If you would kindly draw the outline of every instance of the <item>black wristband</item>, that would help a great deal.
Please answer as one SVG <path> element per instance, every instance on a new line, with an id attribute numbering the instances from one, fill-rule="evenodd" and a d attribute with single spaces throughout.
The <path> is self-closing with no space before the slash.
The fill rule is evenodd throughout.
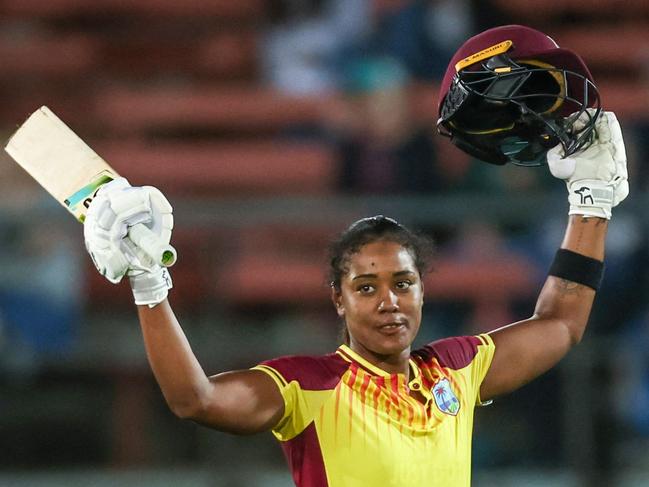
<path id="1" fill-rule="evenodd" d="M 574 252 L 566 249 L 559 249 L 556 254 L 549 271 L 550 275 L 587 286 L 597 291 L 601 284 L 603 277 L 605 267 L 603 262 Z"/>

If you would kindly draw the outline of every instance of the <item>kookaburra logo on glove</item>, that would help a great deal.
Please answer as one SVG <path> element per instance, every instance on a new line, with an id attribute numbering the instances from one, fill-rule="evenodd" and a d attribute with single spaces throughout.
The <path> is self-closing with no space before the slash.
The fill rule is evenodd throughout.
<path id="1" fill-rule="evenodd" d="M 579 205 L 587 206 L 612 205 L 613 203 L 615 194 L 612 186 L 600 187 L 582 186 L 572 192 L 580 197 Z"/>
<path id="2" fill-rule="evenodd" d="M 593 198 L 591 194 L 590 188 L 584 186 L 574 191 L 574 193 L 578 194 L 580 197 L 581 202 L 579 202 L 583 205 L 589 205 L 587 204 L 593 205 L 594 203 Z"/>
<path id="3" fill-rule="evenodd" d="M 625 148 L 619 123 L 613 112 L 602 112 L 596 122 L 596 136 L 588 148 L 565 157 L 561 144 L 547 152 L 547 160 L 551 173 L 556 177 L 566 181 L 569 193 L 570 215 L 577 214 L 587 217 L 611 218 L 611 210 L 627 197 L 629 190 Z M 585 123 L 587 118 L 586 113 L 583 120 L 579 120 L 576 124 Z"/>
<path id="4" fill-rule="evenodd" d="M 170 288 L 172 287 L 172 283 L 171 278 L 169 271 L 165 268 L 162 268 L 162 278 L 164 281 L 167 287 Z"/>

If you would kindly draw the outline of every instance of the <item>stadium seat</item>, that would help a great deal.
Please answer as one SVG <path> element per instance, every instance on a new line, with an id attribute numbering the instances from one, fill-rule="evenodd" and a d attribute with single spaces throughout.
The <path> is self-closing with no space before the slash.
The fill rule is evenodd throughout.
<path id="1" fill-rule="evenodd" d="M 158 76 L 167 77 L 175 76 L 179 79 L 204 78 L 208 83 L 216 77 L 221 81 L 230 80 L 248 79 L 256 74 L 258 33 L 252 28 L 236 28 L 219 29 L 214 32 L 178 40 L 178 34 L 163 35 L 170 22 L 159 22 L 161 34 L 154 28 L 140 35 L 133 33 L 114 39 L 103 37 L 101 44 L 101 69 L 116 77 L 127 79 L 140 79 Z"/>
<path id="2" fill-rule="evenodd" d="M 129 15 L 189 17 L 211 16 L 228 19 L 257 18 L 264 12 L 264 0 L 239 0 L 235 1 L 225 0 L 185 0 L 181 2 L 173 0 L 139 0 L 135 2 L 126 2 L 119 0 L 94 0 L 90 2 L 83 0 L 3 0 L 0 9 L 0 13 L 7 16 L 46 17 L 55 17 L 83 15 L 125 14 Z"/>
<path id="3" fill-rule="evenodd" d="M 51 77 L 55 78 L 81 76 L 98 65 L 99 61 L 99 43 L 88 34 L 76 34 L 57 37 L 45 35 L 26 36 L 22 38 L 18 36 L 10 42 L 0 42 L 0 58 L 2 62 L 2 70 L 0 70 L 0 79 L 18 79 L 23 81 L 28 77 Z"/>
<path id="4" fill-rule="evenodd" d="M 258 228 L 244 228 L 238 235 L 238 242 L 233 246 L 235 250 L 223 265 L 218 277 L 218 295 L 237 305 L 275 304 L 280 305 L 323 304 L 328 302 L 329 295 L 326 271 L 327 262 L 325 249 L 329 241 L 341 229 L 321 224 L 308 225 L 277 225 Z M 444 301 L 461 301 L 476 305 L 490 300 L 508 303 L 531 296 L 538 286 L 535 267 L 527 259 L 508 256 L 490 258 L 477 263 L 449 256 L 441 256 L 435 262 L 434 271 L 425 278 L 425 292 L 428 299 Z"/>
<path id="5" fill-rule="evenodd" d="M 590 18 L 597 17 L 632 15 L 646 13 L 646 0 L 546 0 L 542 2 L 531 2 L 527 0 L 495 0 L 496 6 L 519 20 L 519 23 L 523 23 L 527 20 L 546 20 L 570 13 L 587 14 Z"/>
<path id="6" fill-rule="evenodd" d="M 178 253 L 179 259 L 177 263 L 171 270 L 174 288 L 169 298 L 175 309 L 185 311 L 199 311 L 210 295 L 213 284 L 210 273 L 211 263 L 219 247 L 219 235 L 208 228 L 185 227 L 176 225 L 173 234 L 172 242 Z M 113 285 L 97 272 L 91 261 L 86 259 L 86 290 L 88 294 L 87 302 L 90 310 L 109 309 L 122 309 L 132 307 L 132 296 L 128 285 L 124 282 L 117 285 Z"/>
<path id="7" fill-rule="evenodd" d="M 252 141 L 192 144 L 187 142 L 171 143 L 122 142 L 100 143 L 95 145 L 97 152 L 112 164 L 117 171 L 128 178 L 134 184 L 149 184 L 160 187 L 168 194 L 197 196 L 202 195 L 216 196 L 266 194 L 326 194 L 332 189 L 336 174 L 335 154 L 329 146 L 321 143 L 281 142 L 260 140 Z"/>
<path id="8" fill-rule="evenodd" d="M 641 52 L 641 46 L 649 46 L 649 23 L 628 22 L 609 25 L 565 28 L 554 33 L 553 37 L 560 45 L 579 53 L 591 70 L 596 69 L 600 71 L 609 71 L 611 76 L 615 75 L 616 71 L 623 69 L 639 73 L 644 70 L 649 62 L 649 55 Z M 634 46 L 638 48 L 628 48 Z"/>
<path id="9" fill-rule="evenodd" d="M 318 98 L 299 98 L 282 95 L 272 90 L 256 86 L 226 85 L 205 88 L 197 87 L 173 88 L 150 88 L 146 90 L 137 90 L 118 88 L 110 88 L 98 94 L 95 101 L 96 116 L 105 124 L 118 132 L 137 130 L 173 129 L 194 128 L 240 130 L 252 131 L 257 130 L 275 131 L 293 124 L 308 123 L 319 119 L 327 100 Z"/>

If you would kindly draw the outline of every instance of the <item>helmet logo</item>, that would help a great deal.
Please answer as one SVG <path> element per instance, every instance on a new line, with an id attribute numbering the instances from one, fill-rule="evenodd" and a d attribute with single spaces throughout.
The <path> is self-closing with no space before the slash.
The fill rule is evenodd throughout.
<path id="1" fill-rule="evenodd" d="M 456 72 L 458 72 L 463 69 L 480 61 L 507 52 L 514 43 L 510 40 L 505 40 L 505 41 L 489 47 L 483 50 L 473 54 L 457 62 L 455 66 Z"/>

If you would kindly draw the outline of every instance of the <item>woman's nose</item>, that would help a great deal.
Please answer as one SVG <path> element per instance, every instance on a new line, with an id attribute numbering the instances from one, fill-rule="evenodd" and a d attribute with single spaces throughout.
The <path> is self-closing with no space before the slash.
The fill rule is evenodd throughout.
<path id="1" fill-rule="evenodd" d="M 399 310 L 398 301 L 398 297 L 394 291 L 390 289 L 385 292 L 381 297 L 381 300 L 379 304 L 379 311 L 392 312 Z"/>

